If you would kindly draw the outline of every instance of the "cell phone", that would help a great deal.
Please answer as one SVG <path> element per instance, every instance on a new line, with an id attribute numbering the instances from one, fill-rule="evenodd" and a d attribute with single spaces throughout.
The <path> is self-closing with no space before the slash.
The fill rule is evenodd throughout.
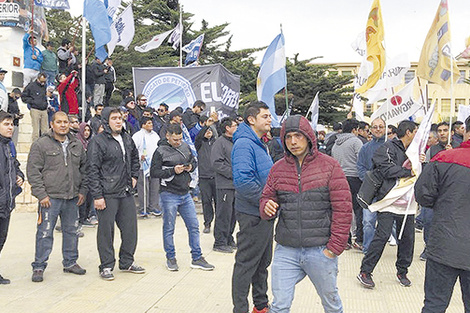
<path id="1" fill-rule="evenodd" d="M 210 114 L 214 114 L 212 113 L 216 112 L 216 108 L 212 106 L 210 108 Z"/>

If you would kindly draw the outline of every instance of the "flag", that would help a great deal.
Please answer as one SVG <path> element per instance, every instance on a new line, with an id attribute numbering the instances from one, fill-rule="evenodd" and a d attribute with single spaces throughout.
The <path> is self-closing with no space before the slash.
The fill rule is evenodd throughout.
<path id="1" fill-rule="evenodd" d="M 168 42 L 173 44 L 172 47 L 172 48 L 176 50 L 180 43 L 180 36 L 182 32 L 183 28 L 181 24 L 179 22 L 178 25 L 175 27 L 168 40 Z"/>
<path id="2" fill-rule="evenodd" d="M 144 53 L 157 48 L 160 47 L 163 42 L 170 34 L 173 30 L 169 30 L 169 31 L 159 34 L 155 36 L 148 42 L 140 46 L 135 46 L 135 50 L 139 52 Z"/>
<path id="3" fill-rule="evenodd" d="M 204 38 L 204 34 L 201 34 L 201 35 L 183 47 L 182 50 L 187 53 L 185 61 L 185 65 L 186 65 L 197 60 L 199 56 Z"/>
<path id="4" fill-rule="evenodd" d="M 381 117 L 387 124 L 394 124 L 406 119 L 407 119 L 419 110 L 423 105 L 413 99 L 413 89 L 415 82 L 416 78 L 415 78 L 406 85 L 402 89 L 381 105 L 382 106 L 371 115 L 371 120 Z"/>
<path id="5" fill-rule="evenodd" d="M 311 113 L 310 120 L 311 125 L 313 130 L 316 130 L 318 122 L 319 112 L 319 96 L 318 98 L 319 92 L 317 92 L 314 98 L 310 107 L 307 112 L 307 116 L 309 112 Z"/>
<path id="6" fill-rule="evenodd" d="M 272 126 L 277 127 L 280 125 L 275 109 L 274 95 L 281 89 L 286 87 L 287 82 L 286 73 L 285 43 L 283 34 L 281 33 L 274 39 L 268 47 L 264 55 L 257 78 L 257 94 L 258 100 L 267 104 L 270 110 L 272 117 Z"/>
<path id="7" fill-rule="evenodd" d="M 104 0 L 105 8 L 106 6 L 107 10 L 108 18 L 110 19 L 110 23 L 112 23 L 114 21 L 114 17 L 121 3 L 121 0 Z"/>
<path id="8" fill-rule="evenodd" d="M 63 10 L 68 9 L 66 10 L 70 9 L 70 7 L 68 1 L 69 0 L 34 0 L 34 4 L 37 6 L 45 7 L 47 8 Z"/>
<path id="9" fill-rule="evenodd" d="M 364 121 L 364 108 L 363 103 L 361 97 L 358 93 L 354 93 L 353 96 L 353 102 L 352 106 L 355 113 L 355 116 L 358 121 Z"/>
<path id="10" fill-rule="evenodd" d="M 382 43 L 384 39 L 384 32 L 383 21 L 381 13 L 380 2 L 379 0 L 374 0 L 369 15 L 366 27 L 366 59 L 372 66 L 372 70 L 365 83 L 355 91 L 359 93 L 363 93 L 375 85 L 379 79 L 385 67 L 385 50 Z"/>
<path id="11" fill-rule="evenodd" d="M 120 15 L 116 17 L 115 21 L 111 24 L 111 39 L 107 46 L 108 46 L 108 54 L 111 55 L 117 45 L 122 46 L 127 50 L 133 39 L 135 33 L 134 20 L 132 8 L 132 5 L 129 5 Z"/>
<path id="12" fill-rule="evenodd" d="M 460 75 L 456 62 L 453 60 L 450 45 L 451 40 L 447 0 L 441 0 L 440 4 L 432 25 L 428 33 L 423 46 L 417 69 L 417 75 L 422 78 L 439 85 L 446 90 L 450 88 L 452 73 L 453 71 L 453 84 L 459 79 Z"/>
<path id="13" fill-rule="evenodd" d="M 83 16 L 88 20 L 93 36 L 95 43 L 95 55 L 103 61 L 107 57 L 107 53 L 104 47 L 111 39 L 111 33 L 109 20 L 107 18 L 103 18 L 103 16 L 107 16 L 107 11 L 104 3 L 99 0 L 84 0 L 84 11 Z"/>
<path id="14" fill-rule="evenodd" d="M 147 155 L 147 151 L 146 144 L 145 136 L 143 136 L 143 154 L 145 157 L 144 161 L 143 159 L 142 162 L 142 168 L 144 176 L 144 177 L 148 177 L 150 176 L 150 172 L 151 156 Z"/>

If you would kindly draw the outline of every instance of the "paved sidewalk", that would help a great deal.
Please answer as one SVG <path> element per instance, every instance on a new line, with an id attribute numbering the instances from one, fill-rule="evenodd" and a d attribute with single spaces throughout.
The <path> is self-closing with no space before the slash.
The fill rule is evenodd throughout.
<path id="1" fill-rule="evenodd" d="M 0 259 L 0 273 L 13 281 L 10 285 L 0 285 L 0 312 L 189 312 L 193 313 L 231 312 L 231 277 L 234 259 L 234 254 L 221 254 L 212 251 L 213 234 L 201 234 L 201 243 L 204 254 L 208 261 L 217 267 L 213 272 L 190 269 L 190 256 L 188 244 L 187 233 L 182 220 L 178 217 L 175 238 L 178 262 L 181 269 L 177 272 L 169 272 L 165 266 L 165 257 L 162 245 L 162 218 L 153 218 L 139 221 L 139 240 L 136 256 L 137 263 L 147 269 L 146 274 L 141 275 L 126 273 L 115 270 L 116 279 L 110 282 L 101 280 L 98 275 L 98 256 L 96 246 L 96 228 L 84 228 L 85 237 L 80 239 L 79 245 L 80 253 L 79 264 L 88 270 L 86 276 L 77 276 L 63 273 L 61 262 L 61 234 L 56 231 L 54 248 L 42 283 L 31 283 L 31 264 L 34 254 L 34 244 L 36 213 L 15 213 L 12 216 L 9 236 Z M 362 257 L 361 253 L 354 251 L 346 251 L 340 258 L 339 288 L 345 311 L 353 313 L 409 313 L 420 312 L 423 300 L 424 263 L 417 258 L 423 247 L 421 234 L 417 234 L 414 260 L 409 275 L 414 285 L 409 288 L 401 287 L 396 280 L 394 264 L 396 248 L 388 246 L 373 276 L 377 286 L 374 291 L 362 288 L 356 278 Z M 307 313 L 323 312 L 318 296 L 308 279 L 304 279 L 297 287 L 292 313 Z M 448 313 L 462 313 L 463 309 L 459 284 L 457 283 Z M 119 237 L 119 233 L 116 228 L 116 248 Z M 201 226 L 202 216 L 199 216 Z"/>

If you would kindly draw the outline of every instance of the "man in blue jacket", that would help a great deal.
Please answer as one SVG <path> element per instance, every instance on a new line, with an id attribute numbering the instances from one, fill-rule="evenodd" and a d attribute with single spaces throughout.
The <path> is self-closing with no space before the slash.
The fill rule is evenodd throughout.
<path id="1" fill-rule="evenodd" d="M 233 181 L 235 189 L 235 202 L 236 218 L 239 224 L 240 231 L 237 235 L 237 242 L 238 248 L 235 258 L 235 262 L 232 279 L 232 299 L 234 307 L 233 313 L 248 313 L 248 294 L 251 285 L 252 289 L 254 307 L 253 312 L 268 312 L 267 282 L 268 274 L 267 267 L 271 264 L 273 237 L 273 221 L 266 221 L 261 219 L 259 211 L 259 201 L 270 170 L 273 164 L 266 145 L 259 139 L 271 129 L 271 116 L 268 106 L 262 102 L 255 102 L 248 106 L 244 114 L 244 123 L 241 123 L 233 137 L 232 163 Z"/>
<path id="2" fill-rule="evenodd" d="M 30 82 L 34 81 L 37 77 L 41 68 L 43 57 L 42 53 L 37 47 L 37 42 L 36 38 L 33 34 L 33 28 L 31 27 L 29 31 L 24 35 L 23 40 L 24 64 L 24 71 L 23 69 L 24 78 L 23 87 L 26 87 Z"/>

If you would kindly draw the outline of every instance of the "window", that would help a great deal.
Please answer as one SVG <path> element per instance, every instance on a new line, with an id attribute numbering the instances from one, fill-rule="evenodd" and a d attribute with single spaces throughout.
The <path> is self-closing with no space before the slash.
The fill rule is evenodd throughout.
<path id="1" fill-rule="evenodd" d="M 352 75 L 352 71 L 344 71 L 343 69 L 342 74 L 342 76 L 348 76 Z"/>
<path id="2" fill-rule="evenodd" d="M 460 72 L 460 76 L 457 82 L 459 84 L 465 83 L 464 82 L 466 74 L 466 72 L 467 71 L 463 70 L 458 71 Z"/>
<path id="3" fill-rule="evenodd" d="M 367 104 L 365 104 L 366 112 L 372 112 L 372 104 L 365 103 Z"/>
<path id="4" fill-rule="evenodd" d="M 415 72 L 414 70 L 410 70 L 406 73 L 405 74 L 405 82 L 406 84 L 410 82 L 415 76 Z"/>
<path id="5" fill-rule="evenodd" d="M 450 115 L 451 101 L 451 99 L 441 99 L 441 114 L 446 115 Z"/>
<path id="6" fill-rule="evenodd" d="M 459 112 L 458 111 L 460 105 L 465 105 L 465 99 L 455 99 L 455 112 Z"/>

